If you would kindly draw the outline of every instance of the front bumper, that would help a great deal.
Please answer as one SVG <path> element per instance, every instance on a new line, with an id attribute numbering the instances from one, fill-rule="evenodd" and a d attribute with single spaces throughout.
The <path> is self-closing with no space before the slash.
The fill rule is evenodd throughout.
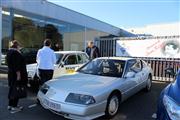
<path id="1" fill-rule="evenodd" d="M 157 116 L 157 120 L 171 120 L 163 104 L 159 106 L 158 107 Z"/>
<path id="2" fill-rule="evenodd" d="M 169 86 L 167 86 L 161 93 L 159 99 L 158 98 L 157 112 L 157 120 L 171 120 L 164 105 L 163 103 L 163 99 L 164 95 L 168 93 L 169 89 Z"/>
<path id="3" fill-rule="evenodd" d="M 97 104 L 86 106 L 84 105 L 80 105 L 68 103 L 58 102 L 48 98 L 47 96 L 40 91 L 38 93 L 38 98 L 42 106 L 46 109 L 48 109 L 53 112 L 57 114 L 65 117 L 66 118 L 74 119 L 79 120 L 89 120 L 105 115 L 105 111 L 107 102 L 105 101 L 102 102 Z M 47 105 L 47 101 L 51 103 L 49 103 Z"/>

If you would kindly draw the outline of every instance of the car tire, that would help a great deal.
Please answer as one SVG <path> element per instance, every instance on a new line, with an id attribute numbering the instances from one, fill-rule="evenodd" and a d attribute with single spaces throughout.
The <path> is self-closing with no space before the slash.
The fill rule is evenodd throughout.
<path id="1" fill-rule="evenodd" d="M 108 99 L 106 108 L 105 115 L 107 118 L 112 118 L 113 117 L 118 113 L 119 109 L 120 102 L 120 98 L 118 94 L 112 94 Z"/>
<path id="2" fill-rule="evenodd" d="M 150 74 L 147 81 L 147 84 L 144 90 L 146 91 L 144 92 L 148 92 L 151 91 L 152 83 L 152 76 Z"/>

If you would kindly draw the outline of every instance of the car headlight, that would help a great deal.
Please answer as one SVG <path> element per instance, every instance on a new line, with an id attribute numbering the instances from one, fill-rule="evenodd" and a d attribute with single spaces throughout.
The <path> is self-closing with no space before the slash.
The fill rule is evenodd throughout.
<path id="1" fill-rule="evenodd" d="M 46 84 L 44 84 L 40 87 L 40 91 L 45 94 L 46 94 L 50 87 Z"/>
<path id="2" fill-rule="evenodd" d="M 67 97 L 65 101 L 66 102 L 68 102 L 77 104 L 88 105 L 96 103 L 95 102 L 95 98 L 94 100 L 93 96 L 80 94 L 72 93 L 70 93 Z"/>
<path id="3" fill-rule="evenodd" d="M 176 103 L 173 99 L 166 95 L 163 97 L 163 102 L 166 109 L 170 118 L 173 120 L 180 120 L 180 108 L 179 104 Z"/>

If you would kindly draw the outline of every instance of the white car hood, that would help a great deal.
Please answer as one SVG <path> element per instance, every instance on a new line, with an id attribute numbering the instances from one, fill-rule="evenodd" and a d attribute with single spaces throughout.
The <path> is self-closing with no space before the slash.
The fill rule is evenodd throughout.
<path id="1" fill-rule="evenodd" d="M 67 93 L 73 92 L 83 94 L 95 94 L 100 91 L 100 90 L 105 88 L 113 84 L 119 78 L 115 77 L 111 77 L 103 76 L 94 75 L 78 73 L 77 74 L 65 76 L 60 77 L 47 82 L 47 86 L 48 85 L 54 89 L 61 91 L 63 91 Z"/>

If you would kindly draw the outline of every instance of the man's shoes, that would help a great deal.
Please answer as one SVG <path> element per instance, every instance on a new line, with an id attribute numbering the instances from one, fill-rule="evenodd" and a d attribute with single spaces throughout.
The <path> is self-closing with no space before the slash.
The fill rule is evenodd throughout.
<path id="1" fill-rule="evenodd" d="M 23 106 L 18 106 L 16 107 L 9 107 L 10 113 L 15 113 L 19 112 L 23 110 Z"/>
<path id="2" fill-rule="evenodd" d="M 21 109 L 22 111 L 24 107 L 22 106 L 17 106 L 17 108 Z"/>
<path id="3" fill-rule="evenodd" d="M 11 110 L 12 106 L 8 106 L 7 109 L 10 110 Z"/>
<path id="4" fill-rule="evenodd" d="M 18 108 L 22 110 L 23 110 L 24 107 L 23 106 L 11 107 L 13 106 L 8 106 L 7 109 L 10 110 L 13 108 Z"/>

